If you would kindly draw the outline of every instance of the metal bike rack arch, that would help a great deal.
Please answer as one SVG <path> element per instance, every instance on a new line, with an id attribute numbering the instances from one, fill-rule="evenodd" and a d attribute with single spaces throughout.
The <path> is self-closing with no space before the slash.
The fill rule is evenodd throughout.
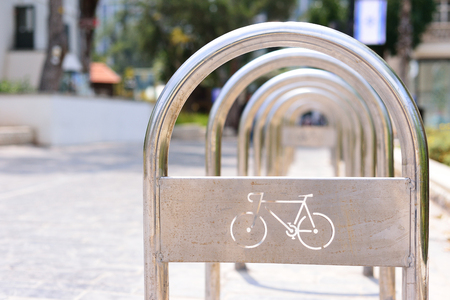
<path id="1" fill-rule="evenodd" d="M 342 125 L 343 141 L 343 145 L 352 145 L 349 148 L 354 150 L 347 153 L 344 149 L 344 160 L 346 164 L 346 176 L 352 177 L 354 176 L 361 177 L 361 156 L 357 156 L 357 160 L 355 163 L 352 158 L 355 152 L 361 151 L 361 144 L 353 142 L 355 136 L 359 142 L 361 139 L 361 131 L 357 129 L 361 128 L 361 120 L 357 118 L 357 114 L 349 104 L 344 100 L 340 100 L 329 88 L 331 87 L 321 86 L 326 89 L 320 89 L 316 86 L 308 84 L 301 89 L 295 89 L 297 92 L 301 90 L 309 92 L 298 93 L 304 98 L 307 97 L 312 98 L 311 95 L 315 95 L 319 98 L 317 100 L 309 99 L 313 102 L 316 101 L 324 105 L 325 93 L 328 98 L 328 104 L 337 112 L 341 112 L 340 120 Z M 257 115 L 254 134 L 255 144 L 259 142 L 255 140 L 262 136 L 261 132 L 265 129 L 265 133 L 266 165 L 266 171 L 268 176 L 273 176 L 279 173 L 272 163 L 275 159 L 277 151 L 278 145 L 272 141 L 268 130 L 272 121 L 271 116 L 272 110 L 279 102 L 283 102 L 288 97 L 292 96 L 293 90 L 284 92 L 279 98 L 277 97 L 271 101 L 266 101 L 260 109 L 261 113 Z M 254 147 L 256 153 L 259 147 Z M 260 172 L 254 175 L 261 175 Z M 339 102 L 340 105 L 335 105 Z"/>
<path id="2" fill-rule="evenodd" d="M 258 77 L 275 67 L 281 67 L 273 62 L 278 63 L 278 60 L 282 60 L 281 66 L 301 63 L 298 58 L 306 54 L 306 58 L 313 57 L 313 61 L 318 60 L 317 53 L 298 49 L 287 49 L 270 53 L 270 54 L 255 60 L 256 62 L 249 63 L 250 66 L 243 67 L 244 71 L 242 73 L 242 69 L 231 78 L 229 82 L 240 83 L 241 90 L 243 86 L 242 82 L 249 82 L 248 78 L 243 78 L 246 80 L 241 80 L 244 76 L 241 74 L 249 74 L 254 68 L 258 71 L 250 74 L 252 79 Z M 374 172 L 372 143 L 373 144 L 373 124 L 367 124 L 363 127 L 366 134 L 366 150 L 369 150 L 364 159 L 368 173 L 366 171 L 365 176 L 373 176 Z M 352 152 L 356 154 L 356 173 L 351 166 L 354 156 L 348 151 L 342 151 L 346 156 L 348 175 L 349 176 L 361 176 L 360 169 L 362 165 L 360 162 L 360 152 Z M 214 128 L 217 129 L 224 124 L 218 126 L 226 113 L 222 110 L 220 112 L 222 116 L 212 113 L 208 127 L 208 137 L 215 136 L 214 130 L 210 128 Z M 215 151 L 220 152 L 220 141 L 211 142 L 211 137 L 207 141 L 207 157 L 213 158 L 212 149 Z M 220 164 L 214 164 L 209 160 L 207 158 L 207 170 L 209 170 L 209 174 L 220 174 Z M 241 91 L 236 89 L 227 82 L 221 94 L 228 94 L 235 95 Z M 365 115 L 370 121 L 371 118 L 365 110 L 368 110 L 361 104 L 362 100 L 353 103 L 360 109 L 361 114 Z M 214 112 L 214 106 L 222 103 L 223 97 L 219 96 L 213 107 Z M 238 153 L 242 153 L 241 146 L 242 143 L 238 143 Z M 290 59 L 286 60 L 285 55 L 289 55 L 288 59 L 296 56 L 297 60 Z M 242 162 L 240 159 L 238 164 L 241 171 Z M 209 147 L 215 143 L 218 147 Z M 259 163 L 255 163 L 255 167 L 259 167 Z M 324 65 L 324 62 L 318 64 L 319 66 Z M 215 155 L 216 161 L 220 158 Z M 257 131 L 255 136 L 258 136 L 259 131 Z M 237 175 L 244 175 L 242 172 Z M 310 58 L 307 63 L 311 63 Z M 258 155 L 258 151 L 254 152 Z M 258 170 L 255 174 L 259 174 Z M 357 134 L 358 138 L 361 135 Z M 322 60 L 324 59 L 319 56 Z"/>
<path id="3" fill-rule="evenodd" d="M 239 128 L 239 137 L 240 145 L 248 145 L 248 142 L 242 143 L 248 136 L 250 122 L 246 118 L 256 114 L 250 112 L 258 109 L 256 117 L 257 120 L 254 126 L 254 150 L 255 162 L 254 167 L 256 175 L 259 175 L 261 135 L 264 123 L 259 121 L 266 118 L 277 97 L 290 90 L 302 87 L 318 87 L 326 89 L 334 88 L 344 95 L 358 112 L 364 114 L 364 109 L 357 105 L 361 100 L 350 90 L 351 88 L 342 80 L 338 77 L 328 72 L 320 70 L 304 69 L 298 69 L 281 74 L 271 79 L 258 89 L 250 100 L 244 111 L 242 121 Z M 360 161 L 352 173 L 347 173 L 347 176 L 373 176 L 374 165 L 373 162 L 374 147 L 373 140 L 373 125 L 369 116 L 360 118 L 360 122 L 363 122 L 364 138 L 362 138 L 365 147 L 364 156 L 365 171 L 362 174 Z M 263 91 L 274 90 L 274 87 L 279 88 L 269 95 Z M 238 150 L 248 154 L 248 148 L 239 148 Z M 259 99 L 260 94 L 262 98 Z"/>
<path id="4" fill-rule="evenodd" d="M 298 113 L 303 114 L 313 110 L 318 111 L 331 121 L 329 121 L 329 127 L 333 127 L 335 134 L 334 145 L 334 152 L 336 152 L 336 157 L 342 150 L 342 144 L 344 143 L 342 137 L 342 116 L 335 117 L 332 111 L 321 102 L 315 101 L 308 101 L 307 99 L 303 99 L 296 102 L 289 107 L 289 113 Z M 283 145 L 277 144 L 273 149 L 273 150 L 266 154 L 266 159 L 271 159 L 277 161 L 269 163 L 272 165 L 276 165 L 274 176 L 286 176 L 286 172 L 280 171 L 286 169 L 286 166 L 279 161 L 282 159 L 280 152 L 284 150 Z M 269 118 L 266 118 L 267 127 L 262 130 L 266 133 L 261 134 L 271 139 L 265 142 L 267 148 L 268 143 L 275 146 L 276 145 L 271 143 L 280 143 L 279 139 L 275 140 L 278 137 L 272 133 L 268 134 L 269 132 L 274 130 L 269 122 Z M 338 162 L 337 160 L 332 162 L 332 166 L 336 168 L 334 177 L 346 176 L 338 173 L 339 169 L 336 165 Z M 280 138 L 283 139 L 283 134 L 278 133 Z M 283 159 L 291 159 L 291 157 L 287 158 L 283 155 Z M 275 153 L 271 152 L 273 151 L 278 151 Z"/>
<path id="5" fill-rule="evenodd" d="M 243 83 L 247 83 L 265 72 L 281 67 L 300 65 L 313 67 L 327 70 L 348 79 L 363 99 L 373 99 L 378 106 L 369 103 L 369 109 L 374 118 L 376 132 L 377 154 L 376 171 L 377 176 L 393 176 L 393 137 L 392 128 L 388 114 L 384 105 L 372 88 L 357 72 L 338 60 L 322 53 L 305 49 L 283 49 L 259 57 L 234 74 L 224 87 L 221 94 L 214 104 L 218 108 L 211 111 L 211 120 L 216 120 L 216 124 L 208 124 L 213 129 L 208 137 L 208 143 L 214 144 L 214 150 L 219 150 L 213 155 L 207 150 L 207 164 L 211 165 L 210 170 L 220 166 L 220 157 L 216 156 L 220 153 L 220 142 L 215 138 L 214 131 L 218 128 L 222 128 L 221 117 L 215 118 L 219 113 L 226 115 L 227 109 L 219 108 L 220 102 L 233 100 L 241 91 Z M 395 297 L 395 268 L 381 268 L 380 291 L 381 298 Z M 248 163 L 248 159 L 244 151 L 239 146 L 238 153 L 238 161 L 239 175 L 245 175 Z M 241 122 L 239 132 L 239 145 L 244 145 L 248 150 L 249 128 L 242 134 L 244 126 L 251 127 Z M 371 156 L 367 153 L 366 162 L 367 170 L 364 176 L 371 176 Z M 255 175 L 258 171 L 260 158 L 258 151 L 255 151 Z M 364 266 L 364 275 L 373 275 L 373 268 Z M 251 114 L 247 109 L 249 104 L 244 111 L 243 116 Z M 258 135 L 260 131 L 256 131 L 256 140 L 261 139 Z M 254 98 L 259 96 L 256 91 Z M 253 103 L 251 98 L 248 104 Z M 240 85 L 232 85 L 238 82 Z M 252 115 L 247 119 L 253 119 Z M 246 120 L 245 116 L 241 120 Z"/>
<path id="6" fill-rule="evenodd" d="M 289 165 L 293 160 L 294 147 L 310 147 L 313 142 L 315 147 L 321 147 L 330 148 L 331 160 L 331 165 L 334 171 L 334 177 L 343 176 L 340 171 L 339 165 L 342 149 L 342 126 L 340 122 L 325 108 L 321 104 L 311 101 L 312 102 L 294 104 L 292 108 L 293 112 L 296 116 L 291 115 L 291 119 L 285 120 L 285 124 L 291 132 L 286 133 L 284 129 L 281 135 L 282 145 L 279 146 L 280 148 L 288 146 L 288 154 L 283 153 L 286 164 L 283 169 L 284 171 L 276 176 L 286 175 L 288 170 Z M 324 115 L 327 120 L 328 124 L 324 126 L 301 126 L 297 125 L 298 117 L 312 111 L 316 111 Z M 310 128 L 317 128 L 319 131 L 319 135 L 324 134 L 321 130 L 326 129 L 325 136 L 329 137 L 328 141 L 324 143 L 322 138 L 318 138 L 315 134 L 314 140 L 310 139 Z M 307 128 L 308 133 L 305 141 L 303 132 L 298 137 L 298 128 Z M 279 150 L 283 151 L 286 149 L 281 149 Z"/>
<path id="7" fill-rule="evenodd" d="M 342 144 L 336 122 L 329 120 L 321 107 L 308 107 L 305 105 L 298 105 L 293 108 L 289 115 L 284 117 L 282 128 L 282 140 L 279 149 L 280 154 L 279 159 L 282 160 L 283 170 L 283 175 L 287 175 L 291 165 L 294 160 L 295 147 L 316 147 L 329 148 L 331 156 L 331 165 L 334 166 L 339 164 L 338 160 L 339 156 L 339 149 Z M 324 126 L 299 126 L 298 121 L 302 116 L 311 111 L 316 111 L 327 117 L 327 124 Z M 339 170 L 339 166 L 335 166 L 335 177 L 340 176 Z"/>
<path id="8" fill-rule="evenodd" d="M 339 93 L 344 96 L 347 100 L 342 100 L 344 106 L 348 100 L 350 105 L 348 109 L 352 109 L 364 116 L 358 119 L 365 131 L 362 140 L 365 144 L 366 149 L 365 153 L 364 162 L 365 166 L 360 163 L 360 156 L 356 155 L 357 163 L 356 168 L 348 168 L 349 162 L 355 158 L 350 153 L 350 158 L 347 157 L 347 176 L 374 176 L 374 172 L 373 155 L 375 152 L 373 141 L 374 137 L 373 135 L 371 118 L 367 115 L 362 107 L 357 105 L 361 100 L 351 90 L 350 86 L 344 81 L 338 77 L 326 71 L 321 70 L 301 69 L 287 72 L 273 78 L 261 86 L 262 93 L 257 90 L 245 108 L 239 129 L 239 136 L 238 153 L 243 152 L 246 154 L 244 159 L 241 159 L 239 163 L 242 163 L 248 159 L 248 141 L 245 140 L 249 137 L 250 127 L 253 122 L 251 119 L 255 114 L 256 121 L 254 127 L 254 139 L 255 175 L 260 175 L 260 157 L 261 133 L 264 126 L 264 122 L 271 108 L 275 104 L 278 97 L 290 90 L 302 87 L 316 87 L 330 91 L 336 94 Z M 259 98 L 258 95 L 264 95 L 266 90 L 273 90 L 273 86 L 279 88 L 267 97 Z M 366 168 L 363 174 L 361 166 Z M 258 109 L 258 113 L 250 113 L 257 111 Z M 355 134 L 360 135 L 357 131 Z M 363 153 L 360 148 L 360 153 Z"/>
<path id="9" fill-rule="evenodd" d="M 242 68 L 231 77 L 223 88 L 212 109 L 210 115 L 210 124 L 208 124 L 207 143 L 213 150 L 207 148 L 207 161 L 208 169 L 211 174 L 219 174 L 217 165 L 220 165 L 220 138 L 216 138 L 222 130 L 225 118 L 233 102 L 237 97 L 253 80 L 266 73 L 284 67 L 302 66 L 323 69 L 338 75 L 342 78 L 346 78 L 353 83 L 353 87 L 362 98 L 366 102 L 371 113 L 374 117 L 374 122 L 377 129 L 377 147 L 379 151 L 377 163 L 377 172 L 378 176 L 386 176 L 393 173 L 392 130 L 389 117 L 383 103 L 367 82 L 355 71 L 342 62 L 328 55 L 306 49 L 298 49 L 294 48 L 275 51 L 255 59 Z M 238 160 L 244 160 L 244 164 L 240 163 L 238 165 L 247 168 L 247 163 L 243 152 L 238 156 Z M 241 169 L 239 174 L 243 175 L 247 172 Z M 241 118 L 251 120 L 255 117 Z M 242 116 L 246 115 L 246 108 Z M 374 163 L 369 161 L 368 164 Z"/>
<path id="10" fill-rule="evenodd" d="M 260 93 L 260 91 L 270 90 L 273 86 L 277 86 L 278 90 L 265 97 L 265 103 L 271 102 L 279 94 L 302 87 L 324 87 L 323 83 L 328 85 L 325 87 L 333 86 L 339 89 L 340 93 L 345 97 L 349 99 L 357 97 L 354 91 L 344 82 L 340 78 L 325 71 L 306 68 L 286 72 L 273 78 L 264 84 L 256 91 L 254 95 L 264 95 L 264 92 Z M 321 132 L 325 131 L 328 135 L 328 140 L 334 140 L 332 155 L 332 164 L 335 171 L 335 176 L 339 176 L 339 167 L 338 158 L 340 158 L 340 146 L 342 146 L 342 141 L 340 141 L 341 132 L 336 128 L 336 124 L 330 124 L 324 127 L 320 126 L 314 130 Z M 259 175 L 260 162 L 256 162 L 256 158 L 261 156 L 261 139 L 264 122 L 262 120 L 269 113 L 269 109 L 259 108 L 258 114 L 256 114 L 257 121 L 254 122 L 253 145 L 255 161 L 255 175 Z M 241 130 L 238 132 L 240 141 L 244 140 L 249 137 L 246 133 L 250 130 L 244 127 L 251 122 L 242 118 L 240 125 Z M 238 152 L 245 152 L 245 161 L 248 161 L 248 147 L 246 147 L 249 143 L 246 139 L 245 143 L 238 143 Z M 258 106 L 253 106 L 258 103 L 253 97 L 246 107 L 247 111 L 255 110 Z M 298 139 L 292 132 L 288 139 L 291 144 Z M 367 176 L 367 171 L 372 167 L 373 170 L 374 165 L 370 165 L 365 168 L 365 176 Z M 294 126 L 287 129 L 298 131 L 299 126 Z M 307 126 L 305 130 L 310 131 L 312 127 Z M 333 118 L 333 115 L 327 115 L 327 119 Z M 370 125 L 365 124 L 364 127 L 370 128 Z M 303 114 L 307 112 L 303 110 L 299 113 Z M 290 150 L 288 156 L 291 157 L 292 153 Z M 244 159 L 239 161 L 244 164 Z M 295 123 L 291 119 L 290 124 Z M 331 123 L 337 123 L 334 119 Z M 283 130 L 283 141 L 285 132 Z M 368 135 L 364 138 L 370 138 Z M 317 135 L 314 139 L 317 140 Z M 243 115 L 249 115 L 248 113 Z"/>
<path id="11" fill-rule="evenodd" d="M 272 107 L 280 97 L 289 91 L 303 87 L 317 87 L 319 83 L 308 81 L 297 81 L 299 82 L 287 85 L 274 92 L 266 98 L 264 102 L 252 107 L 250 102 L 247 104 L 246 109 L 259 108 L 255 116 L 254 122 L 245 118 L 249 115 L 243 114 L 240 124 L 240 129 L 246 125 L 254 123 L 253 132 L 254 176 L 260 176 L 263 174 L 261 169 L 262 163 L 262 147 L 264 146 L 263 139 L 264 135 L 265 121 Z M 354 171 L 362 166 L 360 161 L 354 163 L 350 148 L 358 151 L 357 147 L 352 143 L 350 138 L 345 136 L 351 134 L 356 135 L 356 133 L 349 131 L 345 134 L 340 127 L 340 136 L 347 141 L 342 143 L 342 151 L 338 151 L 343 154 L 344 161 L 347 165 L 345 176 L 351 177 L 356 175 Z M 247 131 L 243 130 L 238 130 L 238 156 L 243 157 L 245 154 L 245 159 L 238 160 L 238 166 L 241 170 L 245 168 L 244 164 L 248 164 L 249 150 L 248 148 L 250 136 L 247 132 L 251 132 L 249 128 Z M 335 166 L 336 176 L 339 174 L 338 165 L 336 160 Z M 243 171 L 239 175 L 245 174 Z M 340 158 L 341 154 L 336 157 Z"/>
<path id="12" fill-rule="evenodd" d="M 326 108 L 328 106 L 339 115 L 342 116 L 340 120 L 343 126 L 345 132 L 351 131 L 359 125 L 354 117 L 355 112 L 351 112 L 351 107 L 345 106 L 345 101 L 340 100 L 337 95 L 333 94 L 328 91 L 316 88 L 299 88 L 288 92 L 278 99 L 275 104 L 271 107 L 269 112 L 264 120 L 262 120 L 265 124 L 265 140 L 267 173 L 270 176 L 279 176 L 281 172 L 277 167 L 276 161 L 278 156 L 277 151 L 279 147 L 279 142 L 273 139 L 281 136 L 278 131 L 283 117 L 294 104 L 301 103 L 315 102 L 319 103 L 322 107 L 328 111 L 328 116 L 332 112 Z M 359 132 L 352 132 L 355 136 Z M 344 141 L 345 143 L 349 141 Z"/>
<path id="13" fill-rule="evenodd" d="M 267 118 L 265 130 L 266 134 L 263 134 L 267 137 L 266 146 L 270 145 L 274 145 L 273 149 L 266 154 L 268 160 L 275 160 L 269 164 L 277 166 L 274 170 L 274 176 L 286 175 L 278 167 L 284 167 L 284 165 L 278 162 L 282 157 L 273 152 L 277 151 L 278 152 L 280 148 L 279 141 L 274 141 L 278 137 L 282 137 L 279 131 L 282 116 L 279 115 L 282 108 L 281 106 L 290 106 L 286 109 L 294 113 L 305 113 L 311 110 L 315 110 L 325 115 L 332 125 L 339 132 L 343 122 L 342 118 L 334 118 L 333 113 L 336 113 L 336 110 L 332 111 L 328 102 L 334 101 L 328 98 L 323 101 L 317 101 L 316 97 L 311 99 L 307 99 L 313 95 L 318 95 L 309 89 L 300 89 L 296 90 L 293 90 L 283 96 L 284 99 L 280 99 L 275 107 L 273 107 Z M 319 95 L 320 98 L 326 98 L 325 95 Z M 335 104 L 334 102 L 331 106 L 336 109 Z M 292 99 L 292 97 L 296 97 L 299 99 Z M 271 122 L 275 120 L 275 124 Z"/>
<path id="14" fill-rule="evenodd" d="M 351 68 L 336 59 L 318 52 L 301 49 L 285 49 L 283 50 L 275 51 L 256 59 L 234 74 L 230 82 L 242 82 L 248 78 L 258 77 L 263 71 L 267 71 L 280 65 L 285 66 L 299 64 L 298 60 L 303 58 L 308 66 L 329 70 L 332 70 L 342 77 L 348 78 L 353 84 L 356 90 L 363 95 L 365 99 L 374 99 L 379 105 L 377 110 L 373 105 L 369 107 L 375 123 L 377 143 L 377 176 L 393 176 L 393 168 L 392 143 L 393 137 L 392 128 L 389 117 L 385 108 L 378 96 L 361 76 Z M 292 71 L 280 75 L 268 81 L 254 93 L 244 110 L 239 127 L 238 150 L 238 175 L 247 175 L 249 140 L 252 122 L 259 107 L 271 93 L 282 88 L 284 84 L 291 83 L 295 87 L 296 78 L 290 78 Z M 395 268 L 380 268 L 380 299 L 386 299 L 395 297 Z M 255 174 L 259 174 L 260 164 L 261 130 L 255 126 L 254 139 Z M 231 99 L 241 91 L 226 83 L 222 93 L 230 98 L 223 97 L 218 99 L 215 105 L 219 105 L 221 100 L 227 100 Z M 369 161 L 366 160 L 365 176 L 373 176 L 373 167 L 371 167 L 370 154 L 368 154 Z M 372 267 L 364 267 L 364 275 L 373 274 Z M 217 109 L 213 112 L 227 113 L 226 111 Z M 215 143 L 217 148 L 221 145 L 214 140 L 209 143 Z M 351 99 L 351 95 L 346 93 L 347 97 Z M 258 72 L 251 73 L 254 69 Z"/>
<path id="15" fill-rule="evenodd" d="M 171 250 L 170 237 L 166 235 L 173 229 L 167 216 L 167 202 L 171 192 L 176 192 L 176 188 L 166 189 L 176 183 L 178 187 L 188 188 L 191 184 L 218 184 L 225 188 L 236 184 L 247 185 L 249 180 L 221 179 L 217 177 L 196 179 L 168 178 L 167 157 L 170 138 L 176 118 L 188 96 L 199 83 L 212 71 L 227 61 L 242 54 L 268 47 L 304 47 L 335 56 L 363 75 L 382 99 L 391 115 L 399 135 L 403 159 L 402 178 L 364 179 L 368 188 L 380 188 L 380 195 L 387 184 L 391 186 L 391 194 L 395 191 L 397 195 L 390 198 L 391 204 L 400 201 L 396 207 L 401 213 L 395 222 L 403 222 L 407 214 L 408 224 L 404 223 L 406 232 L 399 249 L 395 248 L 396 255 L 391 251 L 388 257 L 383 257 L 385 263 L 371 262 L 380 265 L 390 264 L 403 267 L 403 298 L 408 299 L 428 299 L 428 293 L 428 160 L 425 134 L 417 108 L 402 83 L 384 62 L 366 47 L 347 36 L 330 29 L 311 24 L 289 22 L 260 24 L 245 27 L 229 33 L 213 41 L 201 49 L 183 64 L 168 83 L 155 106 L 150 120 L 145 142 L 144 179 L 145 272 L 146 294 L 147 299 L 168 299 L 168 262 L 182 259 L 177 252 Z M 223 255 L 228 255 L 228 259 L 236 261 L 247 249 L 234 249 L 230 253 L 206 252 L 203 260 L 212 262 L 227 260 Z M 356 179 L 334 179 L 326 182 L 339 188 L 349 184 L 361 185 L 363 181 Z M 290 182 L 279 179 L 265 180 L 250 178 L 264 184 L 281 186 Z M 302 180 L 294 180 L 296 187 L 314 185 L 320 180 L 307 181 Z M 326 258 L 321 257 L 317 263 L 328 263 L 335 257 L 328 254 Z M 365 259 L 368 257 L 353 256 L 353 260 Z M 303 258 L 296 257 L 296 262 L 303 262 Z M 402 186 L 408 186 L 408 192 L 404 191 Z M 214 255 L 215 259 L 208 258 L 207 255 Z M 199 258 L 190 257 L 192 262 Z M 268 202 L 261 197 L 259 201 Z M 304 195 L 304 203 L 308 195 Z M 381 196 L 389 198 L 389 194 Z"/>

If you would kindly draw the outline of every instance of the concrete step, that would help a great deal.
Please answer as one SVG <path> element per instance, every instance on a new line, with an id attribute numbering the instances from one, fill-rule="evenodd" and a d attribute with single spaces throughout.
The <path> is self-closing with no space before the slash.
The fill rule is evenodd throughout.
<path id="1" fill-rule="evenodd" d="M 205 139 L 206 133 L 206 128 L 197 124 L 191 123 L 176 125 L 172 133 L 172 138 L 182 140 L 200 141 Z M 232 137 L 237 135 L 232 128 L 228 127 L 223 127 L 222 137 Z"/>
<path id="2" fill-rule="evenodd" d="M 0 126 L 0 145 L 13 145 L 26 144 L 30 144 L 34 142 L 34 133 L 32 128 L 28 126 Z"/>

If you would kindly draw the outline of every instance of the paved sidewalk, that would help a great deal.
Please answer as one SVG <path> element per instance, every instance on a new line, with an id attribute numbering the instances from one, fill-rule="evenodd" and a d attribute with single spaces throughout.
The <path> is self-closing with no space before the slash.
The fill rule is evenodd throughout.
<path id="1" fill-rule="evenodd" d="M 22 300 L 29 299 L 114 299 L 143 299 L 142 166 L 142 144 L 97 144 L 83 146 L 44 148 L 25 146 L 10 146 L 0 147 L 0 299 Z M 222 299 L 378 299 L 378 280 L 362 276 L 362 267 L 346 267 L 250 264 L 248 272 L 235 272 L 233 264 L 222 264 Z M 430 262 L 430 299 L 447 299 L 450 292 L 450 215 L 435 205 L 431 205 Z M 181 264 L 170 264 L 170 299 L 204 299 L 204 265 L 199 263 Z M 204 148 L 201 142 L 173 141 L 170 148 L 169 175 L 204 175 Z M 295 165 L 294 172 L 309 172 L 302 175 L 317 176 L 327 175 L 327 152 L 319 150 L 306 150 L 301 153 L 303 163 Z M 236 175 L 236 151 L 235 140 L 226 140 L 223 148 L 222 175 Z M 401 272 L 397 272 L 398 284 L 401 280 Z"/>

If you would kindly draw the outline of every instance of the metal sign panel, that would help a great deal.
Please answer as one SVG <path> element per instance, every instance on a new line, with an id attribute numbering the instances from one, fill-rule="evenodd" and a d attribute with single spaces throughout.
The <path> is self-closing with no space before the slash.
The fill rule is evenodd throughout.
<path id="1" fill-rule="evenodd" d="M 282 142 L 284 146 L 307 147 L 332 147 L 336 145 L 336 129 L 329 127 L 320 127 L 316 126 L 312 127 L 308 126 L 284 126 L 282 132 Z"/>
<path id="2" fill-rule="evenodd" d="M 307 179 L 271 177 L 199 177 L 193 178 L 163 177 L 159 181 L 161 228 L 161 259 L 167 262 L 250 262 L 381 266 L 408 267 L 410 227 L 410 191 L 408 178 L 335 178 Z"/>

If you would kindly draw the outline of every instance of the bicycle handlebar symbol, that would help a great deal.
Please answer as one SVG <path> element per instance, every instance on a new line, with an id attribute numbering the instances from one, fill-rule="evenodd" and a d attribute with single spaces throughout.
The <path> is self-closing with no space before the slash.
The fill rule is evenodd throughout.
<path id="1" fill-rule="evenodd" d="M 247 196 L 248 201 L 256 204 L 256 211 L 245 212 L 235 216 L 231 223 L 230 230 L 232 239 L 240 246 L 248 249 L 257 247 L 263 243 L 267 235 L 267 224 L 260 215 L 261 203 L 293 204 L 297 203 L 301 204 L 295 218 L 294 222 L 285 222 L 265 205 L 264 208 L 278 221 L 285 227 L 287 236 L 293 239 L 297 238 L 306 248 L 313 250 L 320 250 L 325 248 L 330 245 L 334 238 L 335 230 L 333 223 L 329 217 L 324 214 L 317 212 L 311 213 L 306 203 L 307 197 L 313 197 L 313 194 L 303 195 L 299 195 L 304 200 L 263 200 L 264 192 L 258 193 L 249 193 Z M 253 196 L 259 196 L 257 203 L 250 198 Z M 307 214 L 300 218 L 303 208 Z"/>

